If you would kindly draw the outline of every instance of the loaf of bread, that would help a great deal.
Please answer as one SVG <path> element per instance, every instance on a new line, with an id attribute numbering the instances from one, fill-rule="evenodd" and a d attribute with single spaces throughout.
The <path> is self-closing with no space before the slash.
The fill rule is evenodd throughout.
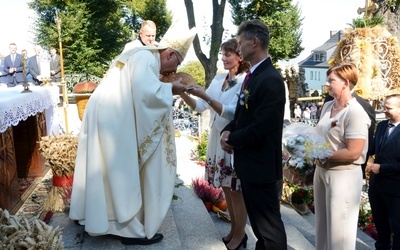
<path id="1" fill-rule="evenodd" d="M 195 81 L 193 77 L 189 74 L 184 72 L 176 72 L 178 73 L 173 73 L 162 77 L 161 80 L 163 82 L 172 82 L 177 80 L 180 78 L 182 79 L 181 83 L 184 85 L 190 86 L 191 85 L 195 85 Z"/>
<path id="2" fill-rule="evenodd" d="M 73 92 L 76 93 L 90 93 L 94 91 L 97 87 L 99 85 L 95 82 L 89 81 L 84 81 L 86 82 L 81 82 L 75 85 L 73 89 Z"/>

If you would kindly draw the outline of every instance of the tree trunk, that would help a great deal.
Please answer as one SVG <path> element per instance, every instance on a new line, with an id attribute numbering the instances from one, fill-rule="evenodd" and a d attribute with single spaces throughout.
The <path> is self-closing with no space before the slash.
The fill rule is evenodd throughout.
<path id="1" fill-rule="evenodd" d="M 209 58 L 202 52 L 200 43 L 198 35 L 194 38 L 193 44 L 194 50 L 196 55 L 203 67 L 205 71 L 205 76 L 206 88 L 209 86 L 217 71 L 217 67 L 218 55 L 222 41 L 222 37 L 224 29 L 223 26 L 223 22 L 224 12 L 226 0 L 221 0 L 219 5 L 217 0 L 213 0 L 213 20 L 211 26 L 211 45 L 209 54 Z M 185 5 L 187 12 L 188 22 L 189 28 L 195 27 L 196 25 L 194 14 L 193 3 L 191 0 L 185 0 Z"/>
<path id="2" fill-rule="evenodd" d="M 399 12 L 400 2 L 398 1 L 393 1 L 391 2 L 396 2 L 391 6 L 388 0 L 374 0 L 373 2 L 377 3 L 378 7 L 377 11 L 372 15 L 376 16 L 380 16 L 384 18 L 388 29 L 390 33 L 394 36 L 400 41 L 400 32 L 399 28 L 400 22 Z"/>

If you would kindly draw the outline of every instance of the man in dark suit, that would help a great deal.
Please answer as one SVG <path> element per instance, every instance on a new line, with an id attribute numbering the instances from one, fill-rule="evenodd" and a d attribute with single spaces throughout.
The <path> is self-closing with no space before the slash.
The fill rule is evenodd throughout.
<path id="1" fill-rule="evenodd" d="M 51 82 L 61 82 L 61 72 L 60 57 L 57 53 L 56 49 L 53 47 L 51 47 L 50 50 L 51 59 L 50 62 L 50 68 Z"/>
<path id="2" fill-rule="evenodd" d="M 256 249 L 287 249 L 287 240 L 284 225 L 281 219 L 277 182 L 282 180 L 282 152 L 281 148 L 285 99 L 285 89 L 283 79 L 272 63 L 268 50 L 270 40 L 268 27 L 261 20 L 253 20 L 245 22 L 239 26 L 237 35 L 239 40 L 241 54 L 244 61 L 249 61 L 251 65 L 250 74 L 248 81 L 244 80 L 236 109 L 234 119 L 223 130 L 221 134 L 221 145 L 223 150 L 234 154 L 234 167 L 240 179 L 244 198 L 251 225 L 257 239 Z"/>
<path id="3" fill-rule="evenodd" d="M 356 98 L 357 102 L 361 105 L 368 116 L 370 118 L 371 124 L 368 131 L 368 151 L 366 157 L 366 161 L 365 163 L 361 165 L 363 174 L 363 178 L 365 179 L 365 169 L 370 155 L 371 157 L 371 151 L 373 147 L 373 140 L 376 123 L 376 114 L 374 109 L 370 103 L 354 92 L 352 92 L 352 96 Z M 324 103 L 328 101 L 333 100 L 332 96 L 329 95 L 325 98 Z"/>
<path id="4" fill-rule="evenodd" d="M 43 83 L 40 66 L 40 56 L 42 52 L 42 48 L 40 45 L 36 45 L 34 51 L 35 49 L 35 56 L 30 57 L 29 64 L 30 72 L 32 76 L 34 84 L 37 85 L 39 85 Z"/>
<path id="5" fill-rule="evenodd" d="M 379 123 L 375 134 L 372 152 L 375 156 L 374 162 L 367 165 L 367 170 L 370 174 L 370 185 L 368 193 L 374 222 L 378 233 L 378 238 L 375 244 L 376 249 L 381 250 L 400 249 L 400 125 L 400 94 L 387 96 L 384 102 L 383 110 L 387 119 Z"/>
<path id="6" fill-rule="evenodd" d="M 23 70 L 22 59 L 22 55 L 17 53 L 16 54 L 17 48 L 17 47 L 15 43 L 10 43 L 9 47 L 10 53 L 10 55 L 6 56 L 4 59 L 4 64 L 3 73 L 8 76 L 7 77 L 7 86 L 9 87 L 13 87 L 17 85 L 18 84 L 23 84 L 24 79 Z"/>

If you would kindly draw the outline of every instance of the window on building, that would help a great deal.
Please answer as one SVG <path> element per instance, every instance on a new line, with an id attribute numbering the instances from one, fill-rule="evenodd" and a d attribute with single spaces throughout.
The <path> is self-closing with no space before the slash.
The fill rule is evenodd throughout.
<path id="1" fill-rule="evenodd" d="M 313 80 L 313 73 L 315 72 L 311 71 L 310 72 L 310 80 Z"/>

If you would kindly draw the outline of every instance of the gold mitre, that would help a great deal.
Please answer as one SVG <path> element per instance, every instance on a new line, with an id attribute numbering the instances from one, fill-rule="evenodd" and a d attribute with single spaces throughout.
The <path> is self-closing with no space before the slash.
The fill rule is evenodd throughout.
<path id="1" fill-rule="evenodd" d="M 187 30 L 182 27 L 177 27 L 176 22 L 170 26 L 170 27 L 165 34 L 159 43 L 158 48 L 158 49 L 169 48 L 173 49 L 181 55 L 183 59 L 185 58 L 188 51 L 197 32 L 195 27 L 191 28 L 193 29 Z"/>

